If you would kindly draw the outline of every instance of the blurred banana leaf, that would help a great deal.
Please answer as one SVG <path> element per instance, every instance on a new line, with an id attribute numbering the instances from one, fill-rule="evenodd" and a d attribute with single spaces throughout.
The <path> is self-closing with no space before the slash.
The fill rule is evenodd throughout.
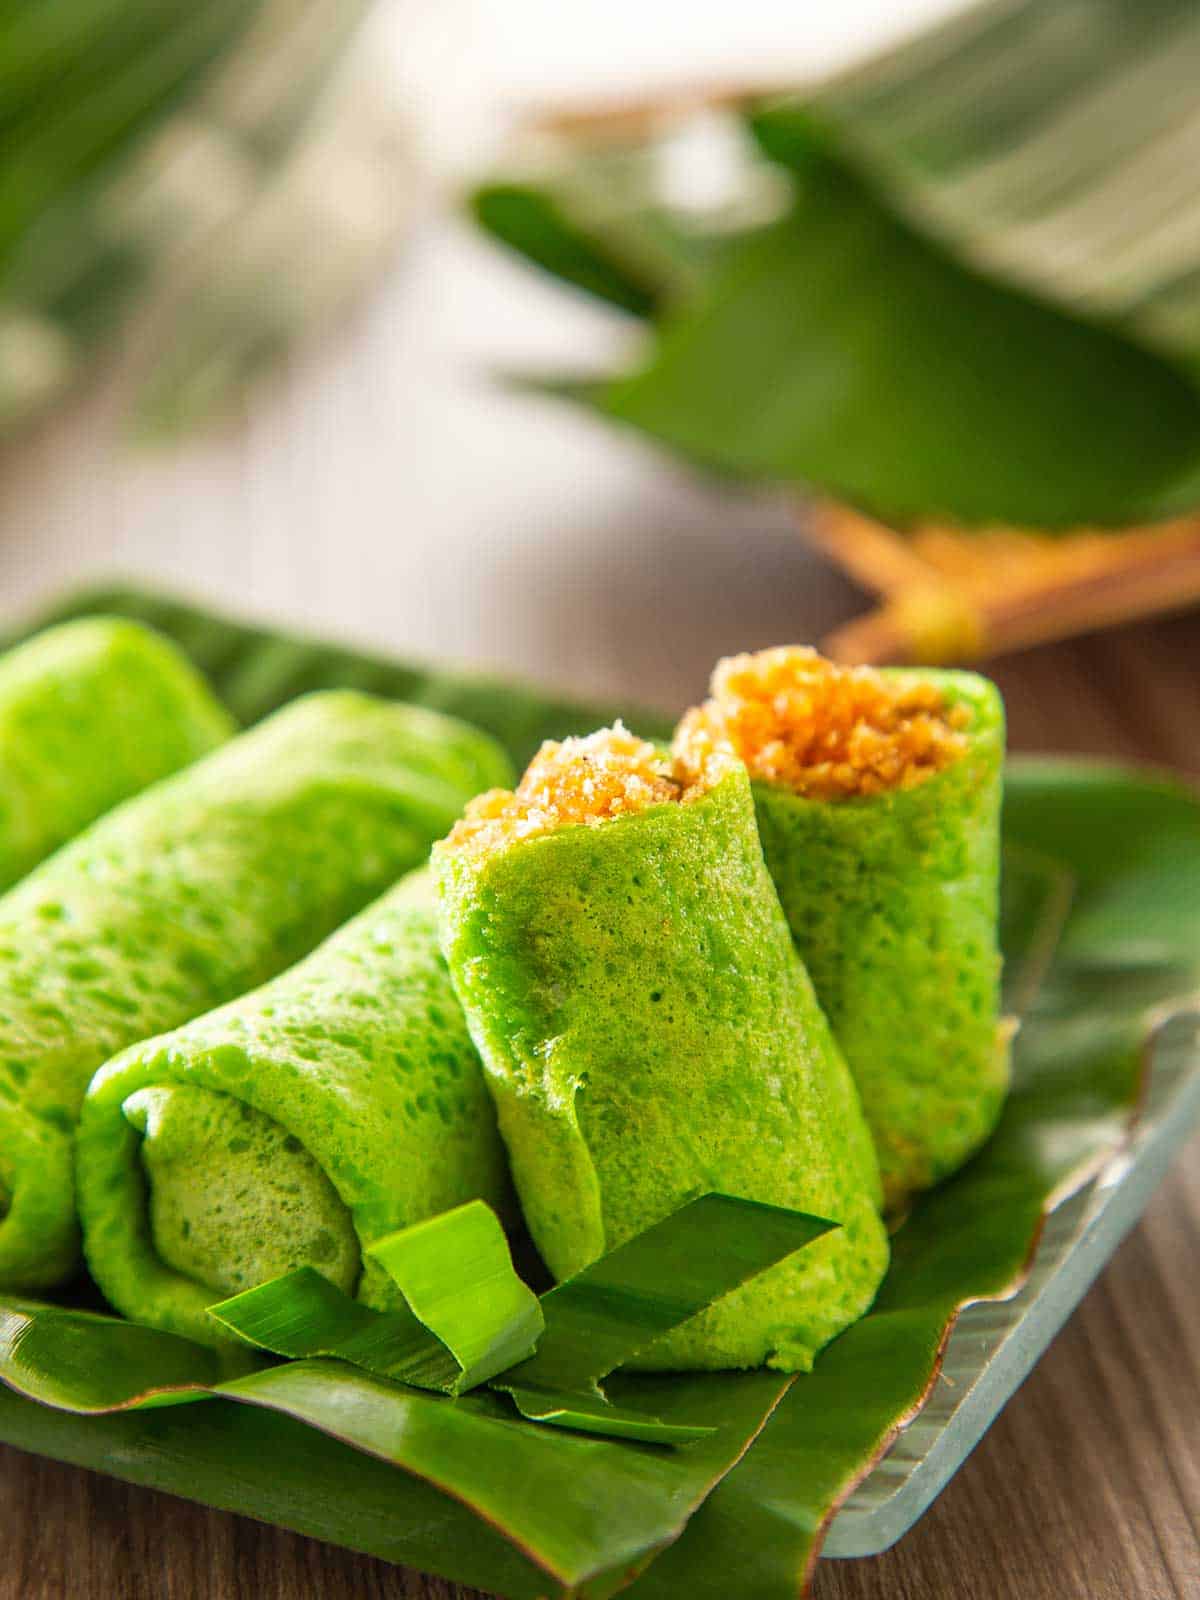
<path id="1" fill-rule="evenodd" d="M 836 1505 L 869 1471 L 930 1390 L 949 1328 L 966 1300 L 1006 1296 L 1021 1279 L 1047 1210 L 1120 1148 L 1164 1017 L 1194 1008 L 1200 983 L 1200 800 L 1177 784 L 1118 768 L 1029 760 L 1010 767 L 1005 808 L 1005 1005 L 1020 1017 L 1013 1094 L 995 1137 L 972 1164 L 917 1206 L 894 1237 L 893 1263 L 873 1311 L 820 1356 L 812 1373 L 798 1379 L 770 1373 L 606 1378 L 612 1407 L 663 1424 L 716 1431 L 674 1448 L 546 1428 L 515 1415 L 506 1397 L 485 1390 L 454 1398 L 394 1386 L 343 1363 L 310 1359 L 229 1380 L 197 1345 L 66 1307 L 48 1311 L 10 1298 L 0 1309 L 7 1378 L 45 1404 L 0 1391 L 0 1438 L 259 1517 L 521 1599 L 550 1594 L 602 1598 L 624 1588 L 646 1600 L 725 1600 L 732 1579 L 761 1600 L 792 1600 L 802 1586 Z M 156 596 L 112 592 L 68 602 L 57 615 L 101 610 L 138 616 L 176 637 L 248 721 L 302 689 L 351 682 L 476 714 L 520 759 L 534 733 L 563 733 L 621 708 L 572 708 L 523 686 L 479 685 L 250 628 Z M 167 1390 L 198 1384 L 223 1396 L 197 1404 L 82 1418 L 64 1410 L 92 1397 L 103 1407 L 143 1398 L 156 1381 Z M 572 1338 L 564 1371 L 583 1383 L 609 1363 Z"/>
<path id="2" fill-rule="evenodd" d="M 849 162 L 881 184 L 896 207 L 920 227 L 944 239 L 958 257 L 1078 314 L 1108 323 L 1148 348 L 1162 352 L 1200 382 L 1200 186 L 1196 176 L 1200 143 L 1200 10 L 1186 0 L 992 0 L 963 14 L 933 36 L 846 74 L 816 93 L 808 108 L 777 106 L 769 115 L 775 153 L 783 154 L 790 124 L 815 114 L 834 133 Z"/>
<path id="3" fill-rule="evenodd" d="M 679 155 L 693 133 L 652 112 L 631 132 L 628 116 L 538 136 L 527 158 L 474 196 L 475 215 L 496 236 L 554 274 L 652 322 L 645 360 L 624 377 L 553 385 L 703 465 L 754 480 L 814 486 L 899 527 L 932 520 L 1053 530 L 1155 523 L 1200 508 L 1200 167 L 1200 17 L 1180 0 L 995 0 L 843 78 L 781 103 L 746 102 L 724 120 L 722 139 L 742 142 L 723 193 L 698 203 Z"/>
<path id="4" fill-rule="evenodd" d="M 175 429 L 221 408 L 301 331 L 337 308 L 377 266 L 402 216 L 406 156 L 394 109 L 360 70 L 350 93 L 341 58 L 366 9 L 366 0 L 213 0 L 199 7 L 176 0 L 64 0 L 54 7 L 12 0 L 0 6 L 0 133 L 7 157 L 0 172 L 0 431 L 26 421 L 72 386 L 102 349 L 119 340 L 130 364 L 133 418 L 144 432 Z"/>
<path id="5" fill-rule="evenodd" d="M 589 393 L 600 410 L 718 468 L 760 479 L 810 482 L 903 524 L 928 515 L 1042 526 L 1131 521 L 1172 514 L 1200 501 L 1200 390 L 1137 347 L 962 271 L 885 212 L 842 167 L 814 152 L 789 217 L 746 239 L 703 296 L 664 323 L 650 363 L 641 371 Z"/>

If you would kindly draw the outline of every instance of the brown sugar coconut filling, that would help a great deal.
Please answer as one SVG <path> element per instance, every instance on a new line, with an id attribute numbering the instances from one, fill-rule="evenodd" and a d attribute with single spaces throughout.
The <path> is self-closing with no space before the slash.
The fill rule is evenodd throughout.
<path id="1" fill-rule="evenodd" d="M 953 763 L 966 751 L 967 708 L 949 705 L 937 684 L 904 674 L 836 665 L 806 646 L 787 646 L 721 660 L 713 674 L 711 698 L 683 717 L 672 750 L 679 770 L 694 771 L 723 746 L 733 749 L 756 779 L 780 785 L 808 798 L 827 800 L 870 796 L 890 790 L 914 788 Z"/>
<path id="2" fill-rule="evenodd" d="M 543 743 L 514 791 L 494 789 L 473 799 L 445 842 L 451 847 L 487 856 L 517 841 L 576 825 L 592 826 L 666 803 L 685 803 L 705 795 L 722 776 L 738 763 L 726 745 L 698 738 L 687 750 L 671 756 L 618 723 L 588 735 Z"/>

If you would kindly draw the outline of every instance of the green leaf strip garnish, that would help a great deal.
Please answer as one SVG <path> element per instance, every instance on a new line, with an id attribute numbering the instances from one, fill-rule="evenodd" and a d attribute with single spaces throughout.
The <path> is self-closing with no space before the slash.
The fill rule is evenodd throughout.
<path id="1" fill-rule="evenodd" d="M 674 1423 L 611 1404 L 599 1382 L 653 1342 L 735 1288 L 838 1225 L 794 1211 L 712 1192 L 696 1198 L 541 1297 L 547 1328 L 535 1354 L 492 1387 L 508 1392 L 523 1417 L 552 1426 L 655 1443 L 681 1444 L 709 1433 L 708 1427 Z"/>
<path id="2" fill-rule="evenodd" d="M 542 1395 L 549 1413 L 560 1399 L 568 1411 L 584 1401 L 589 1416 L 602 1379 L 654 1342 L 742 1284 L 818 1238 L 838 1224 L 784 1208 L 713 1192 L 695 1199 L 611 1251 L 541 1297 L 546 1327 L 535 1354 L 508 1374 L 500 1387 L 512 1392 L 527 1415 L 534 1415 Z"/>
<path id="3" fill-rule="evenodd" d="M 545 1391 L 533 1388 L 497 1383 L 492 1386 L 507 1393 L 524 1419 L 549 1426 L 617 1439 L 630 1439 L 645 1443 L 680 1445 L 710 1436 L 714 1430 L 711 1426 L 691 1423 L 673 1423 L 665 1419 L 614 1405 L 602 1394 L 573 1393 L 566 1391 Z"/>
<path id="4" fill-rule="evenodd" d="M 672 1422 L 611 1404 L 599 1382 L 656 1340 L 742 1284 L 839 1225 L 792 1210 L 712 1192 L 693 1200 L 541 1296 L 546 1328 L 535 1354 L 491 1386 L 509 1394 L 523 1417 L 551 1426 L 655 1443 L 683 1444 L 712 1431 L 707 1426 Z"/>
<path id="5" fill-rule="evenodd" d="M 447 1349 L 462 1371 L 452 1393 L 478 1386 L 532 1354 L 544 1329 L 544 1314 L 537 1298 L 515 1271 L 501 1224 L 493 1211 L 482 1200 L 474 1202 L 391 1235 L 371 1246 L 368 1251 L 396 1282 L 414 1313 Z"/>
<path id="6" fill-rule="evenodd" d="M 303 1268 L 212 1306 L 209 1314 L 248 1342 L 290 1358 L 332 1357 L 350 1362 L 379 1376 L 452 1395 L 474 1388 L 531 1354 L 544 1325 L 539 1301 L 515 1273 L 500 1222 L 484 1201 L 474 1201 L 378 1241 L 368 1251 L 390 1274 L 405 1299 L 397 1309 L 382 1313 L 352 1300 L 312 1269 Z"/>
<path id="7" fill-rule="evenodd" d="M 632 1356 L 724 1295 L 836 1225 L 789 1210 L 714 1193 L 695 1199 L 537 1300 L 516 1274 L 499 1221 L 479 1200 L 390 1236 L 368 1251 L 390 1274 L 405 1298 L 398 1309 L 381 1313 L 352 1300 L 312 1269 L 301 1269 L 210 1307 L 210 1315 L 248 1342 L 289 1359 L 334 1358 L 396 1382 L 458 1396 L 486 1382 L 508 1394 L 527 1421 L 651 1443 L 684 1444 L 712 1433 L 708 1424 L 673 1421 L 610 1405 L 598 1382 Z"/>

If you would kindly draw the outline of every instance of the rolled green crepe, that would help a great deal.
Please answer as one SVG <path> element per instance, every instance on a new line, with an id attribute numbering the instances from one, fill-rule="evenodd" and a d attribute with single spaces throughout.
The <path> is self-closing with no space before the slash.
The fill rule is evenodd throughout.
<path id="1" fill-rule="evenodd" d="M 677 748 L 696 736 L 726 738 L 750 767 L 763 850 L 801 956 L 854 1074 L 877 1148 L 887 1204 L 891 1210 L 952 1172 L 980 1146 L 995 1125 L 1009 1084 L 1007 1035 L 999 1017 L 998 885 L 1004 714 L 999 692 L 989 681 L 965 671 L 842 669 L 801 648 L 785 648 L 722 662 L 714 676 L 713 697 L 682 723 Z"/>
<path id="2" fill-rule="evenodd" d="M 111 807 L 213 750 L 234 732 L 234 723 L 183 655 L 165 638 L 137 623 L 97 617 L 50 628 L 0 657 L 0 890 L 8 887 Z"/>
<path id="3" fill-rule="evenodd" d="M 225 1002 L 289 966 L 422 858 L 472 793 L 506 769 L 506 759 L 485 735 L 440 715 L 350 692 L 330 692 L 299 700 L 204 760 L 112 811 L 0 899 L 0 1192 L 6 1213 L 0 1223 L 0 1287 L 33 1288 L 55 1284 L 71 1273 L 79 1259 L 72 1158 L 72 1135 L 84 1094 L 94 1070 L 119 1050 Z"/>
<path id="4" fill-rule="evenodd" d="M 96 1073 L 83 1106 L 77 1140 L 79 1204 L 88 1266 L 111 1304 L 132 1319 L 218 1345 L 222 1330 L 205 1312 L 208 1304 L 299 1267 L 311 1266 L 347 1293 L 385 1310 L 396 1293 L 389 1277 L 362 1255 L 362 1247 L 394 1230 L 478 1197 L 504 1212 L 510 1204 L 505 1156 L 482 1073 L 441 956 L 428 874 L 412 875 L 289 971 L 265 986 L 174 1031 L 128 1049 Z"/>
<path id="5" fill-rule="evenodd" d="M 888 1260 L 875 1157 L 852 1083 L 797 955 L 761 855 L 748 776 L 738 761 L 719 757 L 694 777 L 675 771 L 656 751 L 619 729 L 543 747 L 515 794 L 484 796 L 435 853 L 444 952 L 493 1093 L 525 1219 L 554 1277 L 566 1277 L 699 1193 L 715 1190 L 801 1209 L 842 1224 L 813 1245 L 714 1305 L 646 1352 L 637 1364 L 655 1370 L 774 1366 L 804 1371 L 820 1348 L 869 1307 Z"/>

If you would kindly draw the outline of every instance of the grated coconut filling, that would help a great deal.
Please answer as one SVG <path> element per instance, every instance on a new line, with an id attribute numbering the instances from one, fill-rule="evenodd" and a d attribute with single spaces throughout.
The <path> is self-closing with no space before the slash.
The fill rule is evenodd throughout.
<path id="1" fill-rule="evenodd" d="M 653 744 L 637 737 L 619 723 L 585 736 L 545 742 L 529 764 L 515 791 L 493 789 L 473 799 L 447 839 L 449 846 L 487 855 L 515 842 L 570 826 L 593 826 L 667 803 L 687 803 L 705 794 L 737 762 L 726 745 L 698 738 L 683 754 L 667 755 Z"/>
<path id="2" fill-rule="evenodd" d="M 689 712 L 679 726 L 674 743 L 675 764 L 684 771 L 711 758 L 714 751 L 729 747 L 744 761 L 753 778 L 787 787 L 802 796 L 824 800 L 864 797 L 921 784 L 956 761 L 967 749 L 965 708 L 948 704 L 938 685 L 910 674 L 886 674 L 870 667 L 839 667 L 808 647 L 790 646 L 730 657 L 717 664 L 711 684 L 711 698 Z"/>

